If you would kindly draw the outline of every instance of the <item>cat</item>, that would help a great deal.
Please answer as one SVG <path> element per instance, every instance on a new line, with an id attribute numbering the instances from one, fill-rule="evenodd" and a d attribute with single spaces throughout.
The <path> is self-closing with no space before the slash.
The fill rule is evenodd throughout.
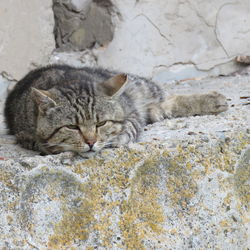
<path id="1" fill-rule="evenodd" d="M 107 147 L 115 147 L 136 141 L 144 126 L 168 118 L 195 115 L 217 114 L 228 109 L 225 96 L 216 92 L 204 94 L 166 97 L 162 88 L 152 81 L 135 75 L 116 72 L 104 69 L 87 67 L 77 68 L 66 65 L 50 65 L 32 71 L 16 84 L 14 88 L 9 94 L 6 100 L 4 113 L 9 133 L 15 135 L 19 144 L 28 149 L 39 151 L 45 154 L 55 154 L 67 151 L 83 154 L 89 152 L 97 152 Z"/>

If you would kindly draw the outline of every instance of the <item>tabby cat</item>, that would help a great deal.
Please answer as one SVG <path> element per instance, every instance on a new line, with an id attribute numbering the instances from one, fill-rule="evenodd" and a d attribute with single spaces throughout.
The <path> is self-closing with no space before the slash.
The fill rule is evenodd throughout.
<path id="1" fill-rule="evenodd" d="M 213 92 L 201 95 L 177 96 L 165 98 L 164 92 L 158 85 L 151 81 L 135 75 L 129 75 L 98 68 L 76 68 L 65 65 L 52 65 L 32 71 L 19 81 L 7 98 L 5 106 L 5 117 L 10 133 L 15 135 L 18 141 L 23 147 L 39 151 L 46 154 L 52 154 L 67 151 L 72 151 L 80 154 L 92 151 L 97 152 L 106 147 L 114 147 L 135 141 L 145 125 L 167 118 L 192 115 L 217 114 L 228 109 L 225 97 L 219 93 Z"/>

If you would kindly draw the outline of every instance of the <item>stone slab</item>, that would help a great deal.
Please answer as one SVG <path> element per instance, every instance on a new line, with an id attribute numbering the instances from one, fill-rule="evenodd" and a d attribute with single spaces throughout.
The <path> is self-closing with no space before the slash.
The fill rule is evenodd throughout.
<path id="1" fill-rule="evenodd" d="M 57 155 L 41 156 L 36 152 L 25 150 L 16 145 L 13 137 L 6 135 L 6 130 L 1 131 L 0 146 L 0 248 L 15 249 L 94 249 L 189 249 L 247 249 L 250 243 L 249 228 L 249 176 L 250 112 L 249 105 L 244 105 L 247 99 L 241 99 L 240 96 L 250 96 L 249 82 L 250 75 L 231 77 L 224 77 L 201 80 L 176 81 L 165 86 L 169 94 L 204 92 L 215 90 L 226 95 L 230 106 L 229 110 L 216 116 L 207 116 L 171 119 L 147 126 L 138 143 L 116 149 L 107 149 L 93 157 L 86 159 L 66 153 Z"/>

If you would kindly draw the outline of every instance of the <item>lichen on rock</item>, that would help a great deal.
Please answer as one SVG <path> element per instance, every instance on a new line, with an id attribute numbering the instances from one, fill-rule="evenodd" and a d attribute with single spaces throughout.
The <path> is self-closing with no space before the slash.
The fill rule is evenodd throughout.
<path id="1" fill-rule="evenodd" d="M 232 102 L 235 106 L 216 116 L 207 116 L 171 119 L 148 125 L 137 143 L 114 149 L 106 149 L 91 158 L 86 159 L 66 153 L 57 155 L 39 156 L 38 153 L 22 149 L 16 144 L 6 144 L 6 141 L 15 141 L 3 134 L 1 149 L 3 157 L 0 163 L 0 248 L 23 249 L 96 249 L 191 249 L 243 249 L 249 246 L 249 146 L 250 142 L 248 106 L 236 103 L 238 96 L 232 96 Z M 227 85 L 226 95 L 230 96 L 233 86 L 239 86 L 238 78 L 231 78 L 231 83 Z M 243 89 L 249 80 L 247 76 L 241 83 Z M 174 84 L 175 92 L 180 85 Z M 210 83 L 204 80 L 206 87 Z"/>
<path id="2" fill-rule="evenodd" d="M 235 188 L 236 189 L 238 193 L 242 203 L 245 208 L 245 209 L 249 211 L 250 207 L 250 147 L 246 147 L 248 148 L 244 151 L 243 151 L 240 159 L 238 163 L 236 168 L 236 172 L 234 176 L 234 180 Z"/>

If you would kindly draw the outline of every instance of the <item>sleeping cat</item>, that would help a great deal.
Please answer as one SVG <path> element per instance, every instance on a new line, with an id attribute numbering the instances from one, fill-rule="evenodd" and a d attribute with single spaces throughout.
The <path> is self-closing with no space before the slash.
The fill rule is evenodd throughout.
<path id="1" fill-rule="evenodd" d="M 135 141 L 145 125 L 167 118 L 194 115 L 217 114 L 227 109 L 226 97 L 216 92 L 194 95 L 165 97 L 164 91 L 155 83 L 144 78 L 133 75 L 128 75 L 98 68 L 76 68 L 65 65 L 52 65 L 32 71 L 19 81 L 7 98 L 5 106 L 5 117 L 10 133 L 15 135 L 18 141 L 23 147 L 39 151 L 46 154 L 52 154 L 67 151 L 72 151 L 80 154 L 92 151 L 97 152 L 106 147 L 114 147 Z"/>

